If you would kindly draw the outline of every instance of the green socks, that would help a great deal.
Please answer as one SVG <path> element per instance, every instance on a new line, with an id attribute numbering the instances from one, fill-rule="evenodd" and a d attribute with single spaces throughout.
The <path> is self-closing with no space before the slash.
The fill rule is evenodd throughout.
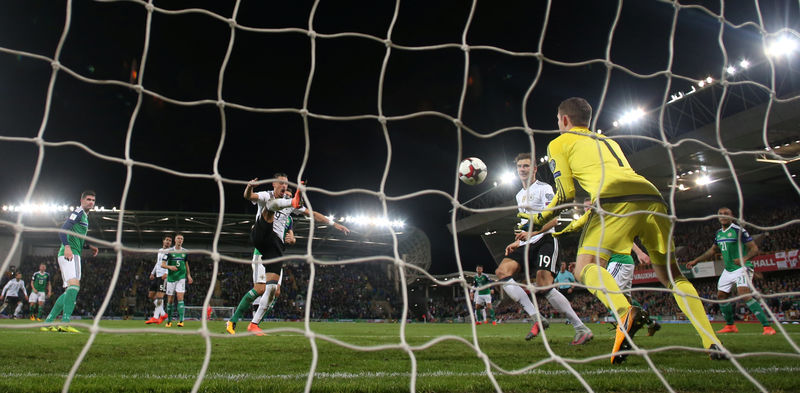
<path id="1" fill-rule="evenodd" d="M 72 314 L 76 304 L 76 300 L 79 289 L 79 286 L 71 285 L 66 290 L 62 296 L 64 296 L 63 309 L 62 321 L 65 323 L 69 323 Z"/>
<path id="2" fill-rule="evenodd" d="M 231 322 L 236 323 L 242 316 L 246 310 L 250 307 L 252 303 L 258 295 L 255 289 L 252 289 L 244 295 L 236 309 L 233 315 L 230 319 Z"/>
<path id="3" fill-rule="evenodd" d="M 491 321 L 495 321 L 496 320 L 495 316 L 495 312 L 493 307 L 492 309 L 489 309 L 489 317 Z"/>
<path id="4" fill-rule="evenodd" d="M 179 321 L 182 322 L 184 321 L 184 316 L 185 310 L 184 305 L 184 301 L 179 301 L 178 304 L 178 309 Z"/>
<path id="5" fill-rule="evenodd" d="M 733 305 L 730 303 L 722 303 L 724 304 L 720 304 L 720 310 L 722 313 L 727 325 L 733 325 L 734 323 Z"/>
<path id="6" fill-rule="evenodd" d="M 751 311 L 763 326 L 771 326 L 767 319 L 759 302 L 755 299 L 752 298 L 745 303 Z"/>
<path id="7" fill-rule="evenodd" d="M 174 310 L 174 302 L 169 302 L 167 306 L 167 311 L 166 309 L 167 315 L 167 321 L 169 324 L 172 320 L 172 314 Z"/>
<path id="8" fill-rule="evenodd" d="M 65 294 L 63 294 L 59 296 L 54 304 L 52 309 L 45 321 L 45 322 L 50 323 L 60 314 L 63 309 L 63 305 L 64 299 Z"/>
<path id="9" fill-rule="evenodd" d="M 62 322 L 68 323 L 75 306 L 75 303 L 79 287 L 74 285 L 68 287 L 66 291 L 58 297 L 46 319 L 45 322 L 50 323 L 63 312 Z M 42 311 L 40 307 L 39 313 L 41 316 Z"/>

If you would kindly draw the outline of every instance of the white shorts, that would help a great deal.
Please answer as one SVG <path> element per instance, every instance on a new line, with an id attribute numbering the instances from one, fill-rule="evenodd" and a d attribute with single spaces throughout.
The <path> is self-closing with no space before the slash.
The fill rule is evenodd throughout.
<path id="1" fill-rule="evenodd" d="M 186 278 L 173 282 L 167 281 L 166 291 L 166 295 L 171 296 L 176 293 L 186 293 L 185 285 L 186 286 Z"/>
<path id="2" fill-rule="evenodd" d="M 81 257 L 78 255 L 73 255 L 72 260 L 68 260 L 63 256 L 58 256 L 58 262 L 63 282 L 63 287 L 66 288 L 69 286 L 68 281 L 72 279 L 81 280 Z"/>
<path id="3" fill-rule="evenodd" d="M 33 304 L 36 303 L 44 303 L 46 300 L 46 294 L 43 292 L 32 292 L 29 297 L 29 303 Z"/>
<path id="4" fill-rule="evenodd" d="M 474 300 L 476 305 L 491 305 L 492 301 L 491 294 L 483 295 L 476 294 L 475 296 L 474 294 Z"/>
<path id="5" fill-rule="evenodd" d="M 614 262 L 610 262 L 607 266 L 607 270 L 614 278 L 618 285 L 621 290 L 626 290 L 631 289 L 632 285 L 635 267 L 633 264 L 625 264 Z"/>
<path id="6" fill-rule="evenodd" d="M 750 279 L 750 284 L 752 281 L 753 271 L 745 267 L 741 267 L 733 272 L 724 269 L 718 281 L 718 290 L 726 293 L 730 293 L 733 286 L 745 288 L 749 288 L 753 290 L 752 286 L 748 286 L 748 275 Z"/>

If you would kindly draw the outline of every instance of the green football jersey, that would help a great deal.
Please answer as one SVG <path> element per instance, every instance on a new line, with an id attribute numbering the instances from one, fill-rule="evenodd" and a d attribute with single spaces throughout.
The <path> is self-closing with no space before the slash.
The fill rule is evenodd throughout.
<path id="1" fill-rule="evenodd" d="M 77 207 L 70 215 L 63 226 L 61 228 L 77 234 L 84 235 L 88 232 L 88 216 L 81 207 Z M 62 244 L 59 250 L 58 256 L 64 256 L 64 243 L 69 244 L 74 255 L 80 256 L 84 246 L 84 239 L 78 236 L 66 235 L 62 233 L 58 235 L 62 239 Z"/>
<path id="2" fill-rule="evenodd" d="M 178 270 L 174 271 L 169 268 L 168 273 L 167 282 L 175 282 L 186 278 L 187 268 L 186 270 L 187 256 L 186 249 L 182 248 L 180 250 L 176 250 L 174 247 L 170 249 L 167 260 L 167 266 L 176 266 Z"/>
<path id="3" fill-rule="evenodd" d="M 634 263 L 633 257 L 629 254 L 613 254 L 608 261 L 608 263 L 617 262 L 615 263 L 624 264 L 628 264 L 633 265 Z"/>
<path id="4" fill-rule="evenodd" d="M 753 240 L 747 231 L 735 224 L 731 224 L 727 229 L 721 229 L 717 231 L 715 241 L 721 252 L 724 264 L 725 270 L 732 272 L 742 267 L 733 260 L 741 257 L 740 250 L 747 252 L 747 248 L 745 244 Z M 745 266 L 752 268 L 753 266 L 752 261 L 746 261 Z"/>
<path id="5" fill-rule="evenodd" d="M 42 273 L 37 271 L 33 275 L 32 280 L 33 284 L 33 288 L 40 292 L 46 291 L 49 280 L 49 273 L 46 272 Z"/>
<path id="6" fill-rule="evenodd" d="M 474 287 L 478 287 L 486 285 L 490 283 L 491 281 L 487 275 L 483 274 L 479 275 L 476 275 L 474 279 Z M 491 288 L 487 287 L 478 291 L 479 296 L 480 295 L 487 295 L 491 294 Z"/>

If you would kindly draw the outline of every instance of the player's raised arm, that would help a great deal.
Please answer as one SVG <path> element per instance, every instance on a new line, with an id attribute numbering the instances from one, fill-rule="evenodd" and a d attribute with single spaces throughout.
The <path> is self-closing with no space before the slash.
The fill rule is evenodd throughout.
<path id="1" fill-rule="evenodd" d="M 248 182 L 244 191 L 244 199 L 248 200 L 252 202 L 256 202 L 258 201 L 258 197 L 257 193 L 254 193 L 253 190 L 259 178 L 255 178 Z"/>
<path id="2" fill-rule="evenodd" d="M 346 235 L 350 233 L 350 229 L 345 226 L 327 218 L 325 215 L 316 211 L 313 211 L 315 221 L 320 222 L 326 223 L 332 226 L 336 229 L 346 234 Z M 310 210 L 305 210 L 304 213 L 307 216 L 311 214 Z"/>
<path id="3" fill-rule="evenodd" d="M 553 236 L 559 236 L 568 233 L 575 232 L 581 230 L 588 220 L 591 213 L 590 209 L 584 213 L 581 217 L 577 219 L 572 221 L 565 227 L 560 231 L 553 233 Z"/>
<path id="4" fill-rule="evenodd" d="M 707 261 L 717 253 L 719 252 L 719 248 L 716 243 L 707 250 L 702 254 L 686 264 L 686 268 L 691 268 L 695 265 L 700 261 Z"/>

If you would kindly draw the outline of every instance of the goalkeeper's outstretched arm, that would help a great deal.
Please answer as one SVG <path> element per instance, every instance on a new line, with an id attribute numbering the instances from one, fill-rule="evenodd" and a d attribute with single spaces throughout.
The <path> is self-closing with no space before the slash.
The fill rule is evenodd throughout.
<path id="1" fill-rule="evenodd" d="M 581 230 L 588 220 L 589 217 L 592 210 L 588 210 L 579 218 L 570 222 L 567 226 L 560 231 L 553 233 L 553 236 L 559 236 L 568 233 L 575 232 Z"/>

